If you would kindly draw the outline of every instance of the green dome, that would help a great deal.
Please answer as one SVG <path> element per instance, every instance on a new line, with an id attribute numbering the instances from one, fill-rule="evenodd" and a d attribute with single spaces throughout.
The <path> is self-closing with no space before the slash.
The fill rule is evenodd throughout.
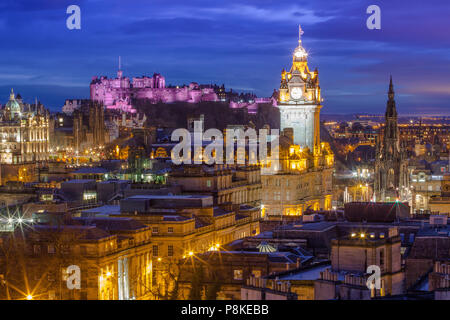
<path id="1" fill-rule="evenodd" d="M 275 252 L 278 250 L 273 246 L 271 245 L 264 241 L 262 242 L 255 248 L 259 249 L 259 252 L 264 253 L 270 253 Z"/>
<path id="2" fill-rule="evenodd" d="M 13 113 L 20 112 L 21 110 L 20 104 L 16 101 L 14 93 L 12 88 L 10 96 L 10 100 L 7 103 L 5 107 L 6 110 L 8 110 Z"/>

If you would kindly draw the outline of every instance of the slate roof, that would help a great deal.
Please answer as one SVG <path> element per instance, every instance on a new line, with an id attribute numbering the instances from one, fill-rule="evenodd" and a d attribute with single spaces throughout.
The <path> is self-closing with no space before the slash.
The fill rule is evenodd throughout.
<path id="1" fill-rule="evenodd" d="M 109 217 L 97 217 L 93 218 L 89 217 L 83 217 L 79 218 L 74 218 L 74 220 L 82 223 L 87 226 L 96 226 L 96 227 L 106 231 L 131 231 L 143 229 L 147 228 L 147 226 L 136 220 L 131 218 L 117 217 L 113 218 Z"/>
<path id="2" fill-rule="evenodd" d="M 72 172 L 75 174 L 105 174 L 108 172 L 105 168 L 99 167 L 84 167 Z"/>

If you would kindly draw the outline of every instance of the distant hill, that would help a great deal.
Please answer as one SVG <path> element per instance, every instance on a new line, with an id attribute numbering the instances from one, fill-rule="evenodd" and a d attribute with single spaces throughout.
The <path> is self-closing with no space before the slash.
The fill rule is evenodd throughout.
<path id="1" fill-rule="evenodd" d="M 148 125 L 156 125 L 161 127 L 176 128 L 186 128 L 188 117 L 197 117 L 203 114 L 205 118 L 205 129 L 214 128 L 221 130 L 225 129 L 229 125 L 247 125 L 250 121 L 255 124 L 257 129 L 262 128 L 265 124 L 269 124 L 271 129 L 278 129 L 280 125 L 280 116 L 278 108 L 274 107 L 269 104 L 260 104 L 257 114 L 248 114 L 246 108 L 238 109 L 233 109 L 229 108 L 229 104 L 224 102 L 202 102 L 194 104 L 183 102 L 177 102 L 169 104 L 160 103 L 156 104 L 152 104 L 149 100 L 134 100 L 133 104 L 139 112 L 145 113 L 148 119 Z"/>

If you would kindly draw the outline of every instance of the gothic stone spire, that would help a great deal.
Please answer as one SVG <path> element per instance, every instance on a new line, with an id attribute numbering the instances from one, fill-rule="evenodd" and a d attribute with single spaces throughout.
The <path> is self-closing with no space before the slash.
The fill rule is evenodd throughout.
<path id="1" fill-rule="evenodd" d="M 397 114 L 396 105 L 394 98 L 395 94 L 393 84 L 392 77 L 391 75 L 390 80 L 388 95 L 388 99 L 386 111 L 385 117 L 386 115 L 386 120 L 389 118 L 397 118 Z"/>

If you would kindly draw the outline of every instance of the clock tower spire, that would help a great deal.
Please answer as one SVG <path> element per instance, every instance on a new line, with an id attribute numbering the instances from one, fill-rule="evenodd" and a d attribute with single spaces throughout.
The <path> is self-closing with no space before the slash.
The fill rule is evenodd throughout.
<path id="1" fill-rule="evenodd" d="M 291 68 L 288 73 L 283 69 L 281 77 L 280 91 L 278 104 L 280 111 L 280 129 L 292 128 L 294 132 L 294 139 L 293 143 L 303 147 L 307 147 L 315 154 L 320 153 L 320 111 L 322 101 L 317 69 L 311 72 L 308 66 L 308 54 L 302 44 L 303 29 L 299 25 L 299 43 L 293 54 L 293 60 Z"/>

